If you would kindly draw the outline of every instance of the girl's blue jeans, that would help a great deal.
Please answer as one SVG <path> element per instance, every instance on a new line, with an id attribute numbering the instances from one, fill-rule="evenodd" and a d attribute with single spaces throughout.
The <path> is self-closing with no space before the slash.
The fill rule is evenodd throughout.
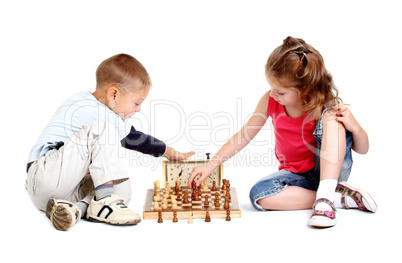
<path id="1" fill-rule="evenodd" d="M 315 167 L 311 170 L 305 173 L 295 173 L 285 170 L 280 170 L 259 180 L 250 190 L 250 201 L 257 210 L 265 210 L 256 202 L 259 200 L 279 193 L 284 190 L 288 186 L 298 186 L 310 190 L 317 191 L 320 179 L 320 153 L 322 137 L 322 122 L 323 116 L 326 110 L 325 109 L 317 123 L 313 134 L 317 142 L 317 149 L 315 163 Z M 348 180 L 351 170 L 353 162 L 351 150 L 353 139 L 351 132 L 345 129 L 346 135 L 346 151 L 339 176 L 338 180 L 339 182 Z"/>

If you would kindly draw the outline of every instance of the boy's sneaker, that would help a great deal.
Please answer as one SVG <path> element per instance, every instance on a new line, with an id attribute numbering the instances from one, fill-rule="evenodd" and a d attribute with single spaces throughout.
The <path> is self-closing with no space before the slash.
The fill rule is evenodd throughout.
<path id="1" fill-rule="evenodd" d="M 49 199 L 47 204 L 45 213 L 54 226 L 58 230 L 67 230 L 80 220 L 81 216 L 81 210 L 74 204 L 68 201 L 57 199 Z"/>
<path id="2" fill-rule="evenodd" d="M 114 225 L 134 225 L 141 222 L 141 216 L 127 208 L 122 198 L 116 195 L 111 195 L 96 201 L 93 197 L 89 205 L 86 216 L 88 220 L 95 222 L 102 222 Z"/>

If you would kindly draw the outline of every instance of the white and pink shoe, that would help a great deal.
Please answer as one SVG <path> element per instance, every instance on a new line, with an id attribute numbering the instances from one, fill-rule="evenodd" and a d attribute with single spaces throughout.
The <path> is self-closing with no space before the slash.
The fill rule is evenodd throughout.
<path id="1" fill-rule="evenodd" d="M 344 209 L 348 209 L 355 208 L 359 209 L 363 211 L 367 211 L 375 213 L 377 209 L 377 205 L 373 198 L 371 197 L 369 193 L 362 189 L 358 189 L 354 188 L 345 182 L 341 182 L 337 185 L 336 192 L 341 193 L 341 204 Z M 357 207 L 350 207 L 348 204 L 347 200 L 345 200 L 349 197 L 353 199 L 352 200 L 356 203 Z"/>

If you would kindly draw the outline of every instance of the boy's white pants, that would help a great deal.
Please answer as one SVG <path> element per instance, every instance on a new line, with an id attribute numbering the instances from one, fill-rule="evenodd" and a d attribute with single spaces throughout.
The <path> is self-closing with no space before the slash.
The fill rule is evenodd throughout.
<path id="1" fill-rule="evenodd" d="M 82 200 L 88 203 L 94 195 L 94 188 L 109 181 L 114 181 L 114 193 L 122 197 L 127 204 L 131 197 L 131 187 L 125 159 L 119 157 L 119 151 L 123 151 L 116 128 L 108 122 L 99 119 L 87 127 L 83 127 L 78 133 L 66 140 L 61 148 L 48 151 L 46 154 L 33 163 L 29 169 L 26 182 L 26 188 L 35 206 L 41 210 L 45 210 L 48 199 L 53 198 L 67 200 L 73 202 L 77 202 Z"/>

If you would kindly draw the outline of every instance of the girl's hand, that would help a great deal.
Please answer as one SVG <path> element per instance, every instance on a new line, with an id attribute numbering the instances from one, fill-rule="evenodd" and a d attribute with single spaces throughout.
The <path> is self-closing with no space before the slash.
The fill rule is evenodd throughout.
<path id="1" fill-rule="evenodd" d="M 353 139 L 352 149 L 356 152 L 360 154 L 366 154 L 369 149 L 369 143 L 368 136 L 366 132 L 360 125 L 351 112 L 343 103 L 339 103 L 338 105 L 334 107 L 331 113 L 334 114 L 336 120 L 344 125 L 346 129 L 352 133 Z"/>
<path id="2" fill-rule="evenodd" d="M 188 180 L 188 187 L 190 188 L 192 187 L 192 183 L 196 176 L 201 175 L 201 176 L 197 181 L 196 185 L 197 187 L 201 185 L 201 184 L 205 179 L 208 176 L 212 173 L 215 168 L 215 167 L 208 163 L 208 164 L 198 166 L 194 167 L 194 168 Z"/>
<path id="3" fill-rule="evenodd" d="M 332 110 L 335 115 L 336 113 L 336 119 L 337 121 L 342 123 L 348 131 L 354 133 L 360 129 L 360 125 L 355 118 L 349 109 L 341 102 L 335 106 Z"/>

